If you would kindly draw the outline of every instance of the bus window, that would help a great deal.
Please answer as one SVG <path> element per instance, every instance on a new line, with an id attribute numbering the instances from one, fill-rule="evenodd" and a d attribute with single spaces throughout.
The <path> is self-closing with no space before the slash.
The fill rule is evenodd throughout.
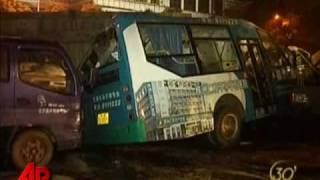
<path id="1" fill-rule="evenodd" d="M 215 73 L 231 71 L 235 71 L 240 69 L 239 59 L 236 53 L 235 48 L 231 40 L 230 41 L 230 36 L 226 28 L 221 27 L 199 26 L 191 26 L 192 36 L 194 40 L 198 55 L 201 68 L 201 73 L 206 74 L 211 73 Z"/>
<path id="2" fill-rule="evenodd" d="M 96 39 L 92 52 L 91 56 L 93 56 L 97 58 L 96 60 L 97 62 L 95 66 L 97 68 L 98 68 L 115 63 L 115 62 L 119 61 L 117 44 L 117 40 L 115 30 L 112 28 L 107 31 L 100 34 L 96 37 Z"/>
<path id="3" fill-rule="evenodd" d="M 110 28 L 105 31 L 97 35 L 94 42 L 91 47 L 89 55 L 86 58 L 84 63 L 81 67 L 82 81 L 85 87 L 89 87 L 94 86 L 98 84 L 102 84 L 111 82 L 118 79 L 118 71 L 110 72 L 114 74 L 105 75 L 107 74 L 99 75 L 99 70 L 107 66 L 113 65 L 119 61 L 118 44 L 115 28 Z"/>
<path id="4" fill-rule="evenodd" d="M 8 81 L 9 79 L 9 68 L 8 53 L 7 49 L 0 47 L 0 81 Z"/>
<path id="5" fill-rule="evenodd" d="M 146 55 L 148 61 L 181 76 L 187 76 L 194 75 L 198 73 L 196 61 L 192 49 L 191 43 L 186 30 L 185 26 L 181 25 L 169 25 L 141 24 L 139 26 L 141 37 L 144 47 Z"/>
<path id="6" fill-rule="evenodd" d="M 55 54 L 49 51 L 29 50 L 23 50 L 18 53 L 19 71 L 19 75 L 21 80 L 31 85 L 44 89 L 51 91 L 67 94 L 71 94 L 73 91 L 71 84 L 72 80 L 71 79 L 70 74 L 65 66 L 63 59 L 59 57 Z"/>
<path id="7" fill-rule="evenodd" d="M 255 73 L 254 67 L 252 62 L 252 58 L 250 57 L 249 50 L 248 46 L 246 44 L 242 44 L 241 46 L 240 44 L 240 48 L 244 61 L 245 59 L 245 67 L 246 71 L 245 76 L 249 83 L 253 85 L 251 86 L 254 91 L 257 91 L 255 76 L 256 76 Z"/>
<path id="8" fill-rule="evenodd" d="M 230 41 L 222 41 L 218 40 L 220 41 L 216 41 L 216 45 L 219 55 L 221 58 L 223 69 L 223 71 L 232 71 L 239 70 L 240 68 L 238 57 L 235 51 L 235 47 L 234 47 L 232 42 Z"/>
<path id="9" fill-rule="evenodd" d="M 285 58 L 283 56 L 281 49 L 276 46 L 271 40 L 269 40 L 262 38 L 262 43 L 263 47 L 267 52 L 271 59 L 271 65 L 274 67 L 279 67 L 285 65 Z"/>
<path id="10" fill-rule="evenodd" d="M 199 60 L 202 71 L 203 74 L 220 72 L 222 71 L 222 67 L 218 53 L 215 46 L 214 41 L 202 40 L 197 40 L 196 39 L 195 44 L 198 54 Z"/>
<path id="11" fill-rule="evenodd" d="M 109 28 L 108 30 L 97 35 L 93 44 L 91 48 L 91 52 L 90 53 L 87 57 L 81 69 L 83 72 L 87 72 L 94 68 L 101 68 L 105 66 L 110 65 L 118 61 L 119 61 L 117 39 L 115 31 L 113 28 Z"/>

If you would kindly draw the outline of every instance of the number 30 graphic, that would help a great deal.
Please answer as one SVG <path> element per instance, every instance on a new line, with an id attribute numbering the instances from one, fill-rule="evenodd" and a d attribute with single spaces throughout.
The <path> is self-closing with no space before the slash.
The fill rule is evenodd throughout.
<path id="1" fill-rule="evenodd" d="M 280 160 L 282 161 L 277 161 L 272 165 L 270 169 L 269 174 L 271 180 L 292 180 L 297 170 L 297 166 L 295 165 L 290 165 L 290 163 L 286 161 Z"/>

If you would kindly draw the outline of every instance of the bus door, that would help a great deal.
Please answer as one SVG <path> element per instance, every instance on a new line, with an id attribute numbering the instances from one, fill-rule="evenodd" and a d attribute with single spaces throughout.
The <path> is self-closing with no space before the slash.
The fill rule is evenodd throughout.
<path id="1" fill-rule="evenodd" d="M 262 117 L 266 115 L 271 113 L 274 109 L 270 106 L 273 104 L 273 98 L 271 89 L 269 76 L 268 76 L 266 71 L 266 67 L 263 61 L 261 52 L 257 40 L 241 40 L 239 44 L 241 53 L 245 66 L 245 77 L 249 83 L 249 87 L 251 87 L 253 95 L 253 100 L 256 111 L 257 118 Z"/>
<path id="2" fill-rule="evenodd" d="M 13 101 L 14 95 L 13 90 L 14 86 L 14 82 L 12 76 L 10 78 L 10 67 L 11 65 L 9 59 L 9 48 L 3 45 L 0 45 L 0 97 L 1 101 L 0 106 L 0 126 L 7 125 L 8 127 L 9 123 L 14 123 L 14 112 L 13 107 L 14 109 Z"/>

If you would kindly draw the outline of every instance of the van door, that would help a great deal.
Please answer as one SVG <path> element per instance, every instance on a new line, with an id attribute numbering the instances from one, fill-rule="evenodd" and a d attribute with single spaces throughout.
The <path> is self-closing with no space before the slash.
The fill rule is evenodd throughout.
<path id="1" fill-rule="evenodd" d="M 10 58 L 9 53 L 9 47 L 4 45 L 0 45 L 0 101 L 1 99 L 0 108 L 0 127 L 14 125 L 15 121 L 14 116 L 14 110 L 13 112 L 14 105 L 13 101 L 14 95 L 13 91 L 14 87 L 14 80 L 12 76 L 12 74 L 10 70 L 12 65 L 9 63 L 12 62 L 9 58 Z"/>
<path id="2" fill-rule="evenodd" d="M 72 146 L 65 141 L 70 140 L 70 144 L 76 137 L 76 132 L 78 128 L 79 114 L 76 109 L 79 111 L 79 107 L 73 107 L 79 105 L 80 95 L 76 95 L 75 76 L 71 73 L 70 66 L 65 60 L 65 56 L 61 54 L 59 50 L 51 47 L 47 47 L 43 45 L 39 46 L 31 46 L 19 46 L 16 50 L 17 75 L 15 87 L 15 101 L 17 124 L 24 126 L 40 126 L 49 129 L 55 136 L 58 143 L 64 142 L 66 144 L 57 144 L 60 145 Z"/>
<path id="3" fill-rule="evenodd" d="M 269 77 L 266 72 L 266 67 L 263 61 L 261 52 L 257 40 L 241 40 L 239 44 L 241 53 L 244 61 L 246 78 L 252 90 L 253 96 L 254 105 L 256 109 L 256 114 L 257 118 L 262 117 L 270 113 L 274 110 L 271 106 L 273 103 L 273 97 L 271 89 L 270 81 Z"/>

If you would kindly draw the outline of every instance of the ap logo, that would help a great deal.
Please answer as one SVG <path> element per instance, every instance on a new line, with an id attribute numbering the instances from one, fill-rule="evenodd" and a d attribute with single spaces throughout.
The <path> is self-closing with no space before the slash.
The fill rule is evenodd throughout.
<path id="1" fill-rule="evenodd" d="M 51 175 L 49 171 L 46 167 L 37 167 L 33 164 L 35 163 L 29 163 L 19 177 L 18 180 L 50 180 L 50 175 Z"/>

